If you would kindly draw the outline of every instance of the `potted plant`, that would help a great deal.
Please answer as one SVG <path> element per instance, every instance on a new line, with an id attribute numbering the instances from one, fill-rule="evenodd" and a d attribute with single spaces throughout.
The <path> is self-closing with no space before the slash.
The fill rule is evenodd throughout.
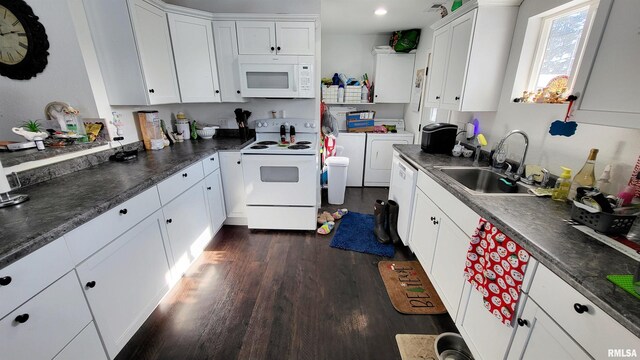
<path id="1" fill-rule="evenodd" d="M 24 137 L 28 141 L 32 141 L 36 137 L 40 137 L 43 139 L 48 137 L 50 135 L 46 131 L 42 131 L 42 125 L 36 120 L 30 120 L 23 123 L 22 127 L 16 127 L 12 128 L 13 132 Z"/>

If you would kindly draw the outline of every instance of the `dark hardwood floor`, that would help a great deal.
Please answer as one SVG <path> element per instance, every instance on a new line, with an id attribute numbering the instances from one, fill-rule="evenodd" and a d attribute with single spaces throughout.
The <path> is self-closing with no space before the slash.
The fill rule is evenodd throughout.
<path id="1" fill-rule="evenodd" d="M 437 334 L 447 331 L 457 331 L 449 315 L 402 315 L 392 307 L 377 269 L 377 262 L 384 259 L 377 256 L 329 248 L 331 236 L 319 236 L 313 232 L 249 231 L 246 227 L 224 226 L 202 255 L 174 289 L 170 292 L 120 353 L 116 360 L 135 359 L 360 359 L 400 359 L 394 335 L 400 333 Z M 352 211 L 373 214 L 373 204 L 376 198 L 386 199 L 388 188 L 348 188 L 344 207 Z M 396 252 L 396 260 L 413 258 L 407 250 Z M 332 206 L 323 203 L 323 208 L 335 210 Z"/>

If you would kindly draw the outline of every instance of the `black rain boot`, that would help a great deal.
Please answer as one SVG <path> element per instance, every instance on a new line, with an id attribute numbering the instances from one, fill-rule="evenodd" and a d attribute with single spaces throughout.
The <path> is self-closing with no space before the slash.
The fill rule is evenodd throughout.
<path id="1" fill-rule="evenodd" d="M 402 243 L 399 235 L 397 231 L 397 225 L 399 209 L 398 203 L 393 200 L 388 200 L 387 203 L 388 228 L 390 237 L 395 246 Z"/>
<path id="2" fill-rule="evenodd" d="M 376 236 L 378 241 L 383 244 L 387 244 L 391 242 L 391 240 L 385 228 L 385 224 L 387 216 L 386 213 L 385 202 L 381 200 L 376 200 L 374 207 L 374 216 L 375 218 L 374 233 Z"/>

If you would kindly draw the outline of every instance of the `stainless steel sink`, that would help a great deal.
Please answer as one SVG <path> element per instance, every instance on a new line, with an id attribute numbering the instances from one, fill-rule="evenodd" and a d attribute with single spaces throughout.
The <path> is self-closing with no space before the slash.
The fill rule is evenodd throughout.
<path id="1" fill-rule="evenodd" d="M 492 195 L 529 196 L 533 196 L 528 191 L 528 187 L 520 183 L 516 183 L 518 191 L 509 193 L 502 190 L 499 186 L 499 182 L 501 178 L 505 178 L 505 176 L 486 168 L 460 167 L 441 167 L 440 170 L 455 181 L 464 186 L 467 191 L 476 194 Z"/>

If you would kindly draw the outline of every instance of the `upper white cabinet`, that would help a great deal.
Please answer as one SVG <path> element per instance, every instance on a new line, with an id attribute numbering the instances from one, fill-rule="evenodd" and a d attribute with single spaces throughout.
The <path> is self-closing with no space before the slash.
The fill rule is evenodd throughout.
<path id="1" fill-rule="evenodd" d="M 90 29 L 110 103 L 114 105 L 148 105 L 180 102 L 180 98 L 166 14 L 163 10 L 142 0 L 116 1 L 95 1 L 85 0 L 84 4 Z"/>
<path id="2" fill-rule="evenodd" d="M 177 14 L 169 13 L 168 18 L 179 86 L 182 103 L 203 102 L 220 102 L 221 98 L 219 85 L 213 34 L 211 21 L 194 17 Z"/>
<path id="3" fill-rule="evenodd" d="M 237 21 L 237 38 L 239 54 L 244 55 L 278 54 L 281 55 L 313 55 L 315 52 L 315 22 L 310 21 L 306 22 L 297 22 L 293 21 L 289 22 L 257 21 Z"/>
<path id="4" fill-rule="evenodd" d="M 428 106 L 460 111 L 496 111 L 504 78 L 519 2 L 503 2 L 507 5 L 479 6 L 477 1 L 470 1 L 448 16 L 435 23 L 432 27 L 434 29 L 433 50 L 429 72 L 425 105 Z"/>
<path id="5" fill-rule="evenodd" d="M 613 126 L 640 128 L 640 103 L 636 99 L 637 88 L 640 81 L 640 73 L 637 69 L 637 64 L 640 57 L 640 34 L 638 28 L 638 20 L 640 16 L 640 3 L 636 1 L 622 0 L 602 0 L 599 5 L 586 48 L 584 58 L 576 79 L 575 93 L 581 94 L 576 114 L 576 121 Z"/>
<path id="6" fill-rule="evenodd" d="M 238 59 L 238 48 L 236 26 L 236 21 L 213 21 L 213 31 L 215 43 L 217 65 L 218 69 L 221 98 L 222 102 L 245 102 L 246 100 L 242 97 Z"/>
<path id="7" fill-rule="evenodd" d="M 414 69 L 415 54 L 376 54 L 374 65 L 374 102 L 379 103 L 408 103 L 410 102 Z"/>

